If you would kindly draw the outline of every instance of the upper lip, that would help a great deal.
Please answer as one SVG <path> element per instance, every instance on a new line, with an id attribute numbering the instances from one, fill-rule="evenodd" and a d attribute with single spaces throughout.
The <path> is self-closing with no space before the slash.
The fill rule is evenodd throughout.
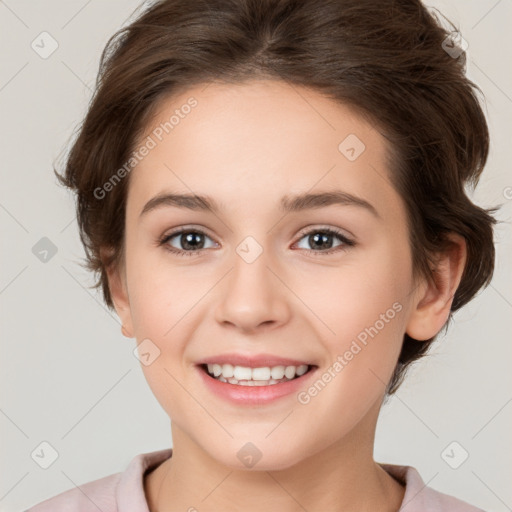
<path id="1" fill-rule="evenodd" d="M 313 365 L 305 361 L 300 361 L 296 359 L 280 357 L 270 354 L 247 355 L 232 353 L 226 353 L 209 357 L 202 359 L 197 362 L 198 365 L 209 364 L 230 364 L 234 366 L 242 366 L 255 368 L 260 367 L 290 366 Z"/>

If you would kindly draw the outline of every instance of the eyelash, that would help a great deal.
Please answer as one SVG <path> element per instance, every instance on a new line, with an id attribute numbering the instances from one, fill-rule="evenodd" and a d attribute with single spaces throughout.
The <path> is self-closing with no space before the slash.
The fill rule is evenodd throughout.
<path id="1" fill-rule="evenodd" d="M 348 238 L 341 232 L 333 228 L 316 228 L 300 234 L 301 235 L 298 241 L 309 235 L 320 233 L 337 236 L 342 243 L 343 244 L 327 250 L 305 250 L 309 253 L 313 253 L 315 256 L 320 255 L 328 255 L 341 250 L 345 250 L 349 247 L 353 247 L 357 244 L 352 240 Z M 166 235 L 158 241 L 158 245 L 163 247 L 171 253 L 181 256 L 192 256 L 206 249 L 201 249 L 189 251 L 174 248 L 167 245 L 168 241 L 177 236 L 186 233 L 191 233 L 209 236 L 203 231 L 198 229 L 183 228 Z"/>

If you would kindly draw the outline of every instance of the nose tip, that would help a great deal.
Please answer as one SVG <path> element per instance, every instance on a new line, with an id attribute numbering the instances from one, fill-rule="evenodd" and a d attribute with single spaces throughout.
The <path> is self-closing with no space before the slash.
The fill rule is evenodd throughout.
<path id="1" fill-rule="evenodd" d="M 264 256 L 262 254 L 250 264 L 242 257 L 238 257 L 234 267 L 225 280 L 216 313 L 217 322 L 235 326 L 247 332 L 252 332 L 262 329 L 266 330 L 274 326 L 281 324 L 287 320 L 289 315 L 289 310 L 286 303 L 285 288 L 269 267 Z M 251 242 L 247 242 L 250 250 Z"/>

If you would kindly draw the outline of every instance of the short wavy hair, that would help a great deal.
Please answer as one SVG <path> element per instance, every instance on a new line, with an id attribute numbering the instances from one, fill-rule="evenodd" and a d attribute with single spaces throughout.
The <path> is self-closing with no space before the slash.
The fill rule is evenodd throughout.
<path id="1" fill-rule="evenodd" d="M 481 209 L 470 200 L 464 187 L 477 185 L 488 156 L 489 136 L 486 120 L 477 96 L 482 91 L 465 76 L 466 53 L 455 44 L 457 31 L 449 21 L 446 29 L 436 11 L 427 8 L 418 0 L 164 0 L 151 2 L 135 19 L 111 37 L 102 53 L 95 90 L 84 119 L 69 150 L 62 175 L 54 170 L 61 184 L 76 192 L 76 208 L 80 237 L 86 253 L 85 267 L 98 275 L 94 287 L 101 287 L 106 305 L 113 310 L 106 269 L 124 262 L 124 225 L 129 176 L 121 181 L 107 194 L 98 198 L 97 192 L 127 160 L 137 140 L 162 101 L 197 84 L 216 81 L 235 84 L 254 79 L 273 79 L 307 87 L 353 108 L 378 128 L 389 144 L 389 166 L 392 183 L 406 204 L 414 274 L 432 280 L 433 255 L 446 248 L 448 232 L 461 234 L 467 243 L 467 262 L 450 310 L 457 311 L 490 283 L 494 269 L 493 214 L 497 208 Z M 434 338 L 420 342 L 405 334 L 397 366 L 385 392 L 389 396 L 398 389 L 410 364 L 425 355 Z"/>

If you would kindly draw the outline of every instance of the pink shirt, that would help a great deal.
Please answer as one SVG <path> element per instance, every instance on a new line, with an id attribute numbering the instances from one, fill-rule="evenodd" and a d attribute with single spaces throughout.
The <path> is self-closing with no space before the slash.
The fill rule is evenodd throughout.
<path id="1" fill-rule="evenodd" d="M 143 485 L 143 476 L 172 455 L 172 448 L 138 455 L 132 459 L 124 472 L 111 475 L 82 485 L 78 488 L 73 488 L 46 500 L 32 507 L 24 512 L 104 512 L 149 512 Z M 486 512 L 465 502 L 425 486 L 424 482 L 416 469 L 410 466 L 404 466 L 379 463 L 392 476 L 405 485 L 405 493 L 403 501 L 398 512 Z"/>

